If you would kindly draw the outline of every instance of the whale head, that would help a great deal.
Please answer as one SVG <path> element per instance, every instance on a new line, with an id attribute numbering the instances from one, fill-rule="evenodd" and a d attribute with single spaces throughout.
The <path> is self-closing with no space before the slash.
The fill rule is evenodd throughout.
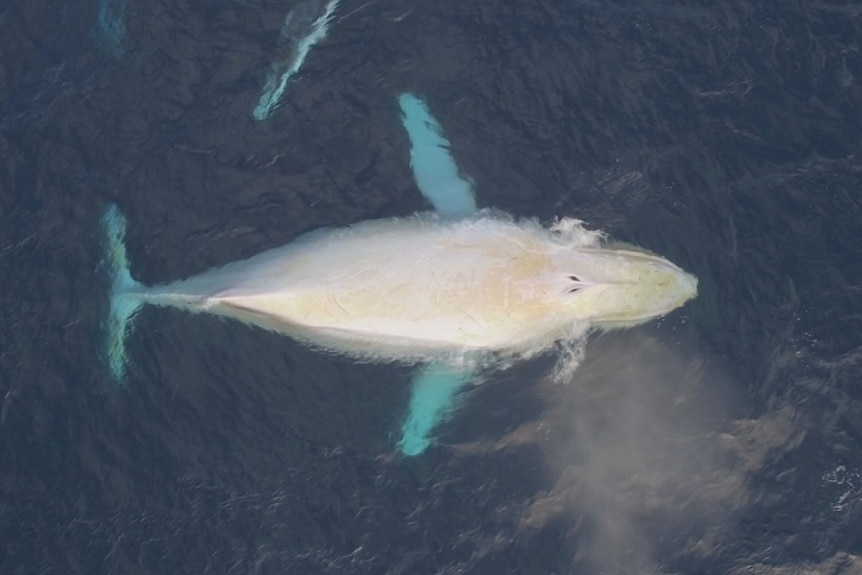
<path id="1" fill-rule="evenodd" d="M 684 271 L 670 261 L 654 254 L 629 248 L 619 249 L 602 248 L 593 250 L 579 250 L 576 265 L 571 267 L 578 271 L 568 276 L 569 286 L 565 294 L 566 304 L 577 317 L 588 320 L 592 325 L 601 329 L 608 329 L 633 326 L 664 315 L 681 306 L 697 295 L 698 280 L 695 276 Z"/>

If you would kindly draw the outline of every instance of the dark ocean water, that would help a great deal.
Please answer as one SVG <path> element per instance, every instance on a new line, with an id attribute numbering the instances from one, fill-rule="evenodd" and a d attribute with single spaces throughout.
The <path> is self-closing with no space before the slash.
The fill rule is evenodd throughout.
<path id="1" fill-rule="evenodd" d="M 0 571 L 6 574 L 502 574 L 790 574 L 862 573 L 862 528 L 862 157 L 862 6 L 853 2 L 809 0 L 695 2 L 523 0 L 341 2 L 328 30 L 285 89 L 281 106 L 262 122 L 252 116 L 274 58 L 285 57 L 280 28 L 295 2 L 270 0 L 13 2 L 0 7 Z M 495 375 L 472 391 L 427 454 L 401 458 L 393 447 L 408 399 L 410 370 L 318 353 L 278 335 L 210 317 L 148 308 L 130 338 L 129 381 L 118 387 L 103 360 L 100 324 L 108 306 L 100 217 L 113 202 L 129 217 L 129 253 L 135 275 L 148 283 L 185 277 L 290 241 L 305 231 L 427 209 L 413 182 L 395 96 L 404 90 L 421 94 L 444 128 L 461 169 L 475 181 L 479 204 L 550 222 L 556 216 L 575 216 L 619 239 L 663 254 L 700 278 L 700 297 L 658 323 L 593 338 L 571 382 L 550 381 L 551 357 L 539 358 Z"/>

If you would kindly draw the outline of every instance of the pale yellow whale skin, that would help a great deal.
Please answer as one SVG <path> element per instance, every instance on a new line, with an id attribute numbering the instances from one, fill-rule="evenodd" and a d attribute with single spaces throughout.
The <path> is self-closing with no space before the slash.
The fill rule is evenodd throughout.
<path id="1" fill-rule="evenodd" d="M 545 228 L 532 221 L 517 222 L 504 217 L 482 214 L 472 218 L 449 221 L 430 215 L 365 222 L 349 228 L 319 231 L 294 243 L 180 282 L 145 288 L 134 295 L 152 304 L 174 306 L 230 317 L 279 332 L 331 350 L 381 360 L 411 360 L 439 353 L 485 352 L 524 353 L 543 348 L 574 333 L 581 334 L 590 327 L 617 327 L 637 324 L 668 313 L 696 295 L 698 280 L 662 257 L 639 251 L 601 247 L 595 236 L 581 235 L 577 239 Z"/>

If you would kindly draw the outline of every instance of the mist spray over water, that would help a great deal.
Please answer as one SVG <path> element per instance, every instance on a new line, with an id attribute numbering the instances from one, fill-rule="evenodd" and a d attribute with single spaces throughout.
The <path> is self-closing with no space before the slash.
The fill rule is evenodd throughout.
<path id="1" fill-rule="evenodd" d="M 664 345 L 641 331 L 615 333 L 593 340 L 581 366 L 567 384 L 549 383 L 543 388 L 553 399 L 543 425 L 554 429 L 553 440 L 544 442 L 549 472 L 557 478 L 554 488 L 534 498 L 523 517 L 522 529 L 531 534 L 561 516 L 576 520 L 574 530 L 579 544 L 573 563 L 592 572 L 611 573 L 675 573 L 661 562 L 663 540 L 693 541 L 707 549 L 721 544 L 722 537 L 732 528 L 735 513 L 745 498 L 746 471 L 728 452 L 723 434 L 724 408 L 729 401 L 720 391 L 728 388 L 725 378 L 696 357 L 689 357 Z"/>

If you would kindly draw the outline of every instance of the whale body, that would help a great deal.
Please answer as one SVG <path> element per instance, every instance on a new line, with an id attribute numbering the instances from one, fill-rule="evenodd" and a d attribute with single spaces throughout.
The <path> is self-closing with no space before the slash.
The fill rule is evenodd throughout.
<path id="1" fill-rule="evenodd" d="M 429 214 L 409 218 L 372 221 L 347 228 L 313 233 L 311 237 L 195 277 L 165 285 L 128 290 L 126 296 L 147 303 L 172 306 L 229 317 L 270 329 L 330 350 L 386 361 L 416 361 L 437 355 L 477 352 L 520 353 L 543 347 L 569 335 L 575 327 L 633 325 L 667 313 L 695 295 L 698 280 L 663 258 L 640 251 L 573 245 L 565 237 L 530 221 L 520 222 L 490 215 L 450 221 Z"/>
<path id="2" fill-rule="evenodd" d="M 625 328 L 665 315 L 697 295 L 697 279 L 663 257 L 636 248 L 607 245 L 600 233 L 586 231 L 578 220 L 564 218 L 549 227 L 491 210 L 477 211 L 470 182 L 459 175 L 439 126 L 421 101 L 408 93 L 399 98 L 411 144 L 411 163 L 419 189 L 436 210 L 405 217 L 362 222 L 348 227 L 314 231 L 283 246 L 193 277 L 162 285 L 146 286 L 132 279 L 124 247 L 125 219 L 113 205 L 104 217 L 112 276 L 111 314 L 107 323 L 108 359 L 116 379 L 122 379 L 126 364 L 125 337 L 132 318 L 144 304 L 175 307 L 223 316 L 281 333 L 313 346 L 367 360 L 425 365 L 414 378 L 410 405 L 398 446 L 405 455 L 419 455 L 430 443 L 430 432 L 450 412 L 460 390 L 496 359 L 534 355 L 561 341 L 580 338 L 591 329 Z"/>

